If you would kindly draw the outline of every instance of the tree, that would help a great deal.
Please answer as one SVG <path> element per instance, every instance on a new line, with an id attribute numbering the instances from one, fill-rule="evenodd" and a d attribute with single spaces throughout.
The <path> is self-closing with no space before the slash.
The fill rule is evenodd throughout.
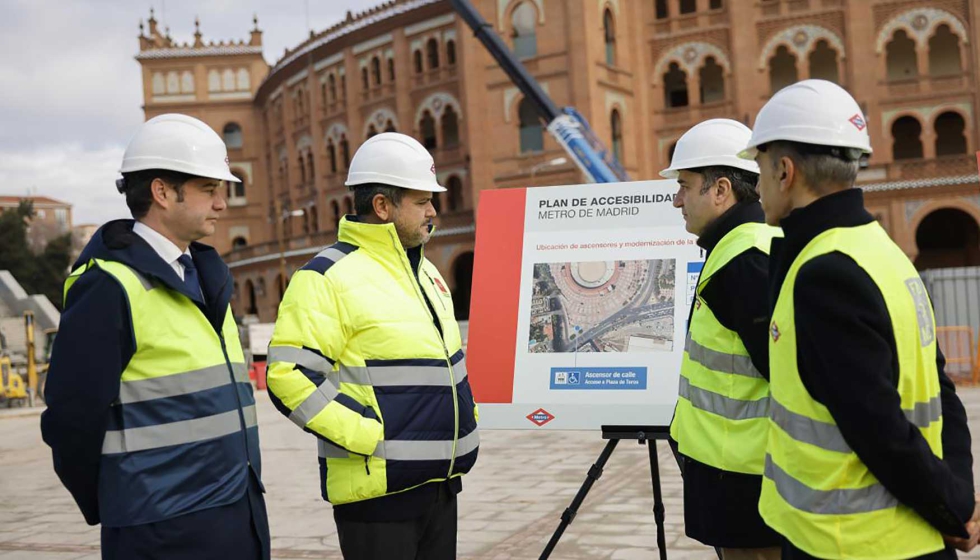
<path id="1" fill-rule="evenodd" d="M 17 209 L 0 213 L 0 270 L 8 270 L 28 293 L 46 295 L 59 310 L 62 306 L 62 291 L 71 261 L 71 234 L 66 234 L 50 241 L 41 254 L 36 255 L 30 250 L 27 233 L 30 222 L 34 216 L 33 206 L 30 200 L 21 200 Z"/>

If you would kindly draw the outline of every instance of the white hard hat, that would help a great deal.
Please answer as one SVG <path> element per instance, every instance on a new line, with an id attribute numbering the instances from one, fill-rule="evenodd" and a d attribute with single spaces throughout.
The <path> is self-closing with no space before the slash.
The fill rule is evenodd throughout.
<path id="1" fill-rule="evenodd" d="M 661 177 L 670 179 L 678 177 L 679 171 L 714 166 L 724 166 L 738 168 L 758 174 L 760 170 L 754 161 L 739 158 L 737 154 L 746 146 L 752 134 L 751 130 L 740 122 L 729 119 L 712 119 L 702 122 L 689 129 L 676 143 L 670 167 L 660 172 Z"/>
<path id="2" fill-rule="evenodd" d="M 434 161 L 430 153 L 415 139 L 404 134 L 387 132 L 375 135 L 363 143 L 353 156 L 345 185 L 349 187 L 366 184 L 377 183 L 414 190 L 432 192 L 446 192 L 445 188 L 439 185 L 436 178 Z"/>
<path id="3" fill-rule="evenodd" d="M 155 169 L 176 171 L 195 176 L 234 182 L 241 181 L 230 172 L 226 146 L 220 136 L 205 123 L 195 118 L 180 114 L 163 114 L 146 121 L 129 143 L 124 154 L 120 173 L 125 173 Z"/>
<path id="4" fill-rule="evenodd" d="M 830 81 L 810 79 L 795 83 L 779 91 L 763 106 L 756 119 L 751 139 L 739 156 L 748 159 L 755 159 L 758 146 L 775 141 L 790 141 L 821 146 L 849 148 L 872 154 L 867 122 L 859 105 L 847 91 Z"/>

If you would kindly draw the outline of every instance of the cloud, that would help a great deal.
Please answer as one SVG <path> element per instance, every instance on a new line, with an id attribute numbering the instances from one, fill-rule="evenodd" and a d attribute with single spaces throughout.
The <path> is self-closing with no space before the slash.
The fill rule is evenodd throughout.
<path id="1" fill-rule="evenodd" d="M 3 17 L 0 21 L 0 51 L 10 54 L 0 58 L 0 150 L 0 195 L 24 195 L 31 190 L 72 203 L 74 223 L 97 222 L 129 214 L 113 184 L 125 144 L 144 119 L 140 64 L 133 58 L 138 52 L 138 22 L 149 18 L 148 3 L 125 0 L 4 0 Z M 204 40 L 248 39 L 253 14 L 258 14 L 266 59 L 272 65 L 286 49 L 295 47 L 309 36 L 309 26 L 319 32 L 344 18 L 347 10 L 358 12 L 379 4 L 381 0 L 332 0 L 326 3 L 301 0 L 219 0 L 170 2 L 164 14 L 160 0 L 155 14 L 162 27 L 169 24 L 173 38 L 180 42 L 193 41 L 194 19 L 199 16 Z"/>
<path id="2" fill-rule="evenodd" d="M 80 144 L 74 143 L 24 151 L 5 152 L 0 160 L 0 187 L 6 195 L 41 195 L 73 203 L 73 220 L 74 224 L 95 223 L 100 224 L 111 219 L 131 217 L 123 197 L 116 189 L 114 183 L 125 146 L 119 145 L 96 149 L 85 149 Z"/>

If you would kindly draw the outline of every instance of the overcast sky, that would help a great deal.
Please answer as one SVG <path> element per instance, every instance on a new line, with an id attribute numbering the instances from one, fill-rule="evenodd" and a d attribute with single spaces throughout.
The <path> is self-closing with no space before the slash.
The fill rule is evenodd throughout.
<path id="1" fill-rule="evenodd" d="M 0 0 L 0 93 L 0 195 L 45 195 L 72 203 L 74 224 L 97 223 L 130 215 L 114 184 L 125 145 L 143 120 L 140 66 L 134 57 L 138 52 L 138 25 L 154 6 L 159 25 L 169 25 L 174 41 L 193 41 L 195 15 L 200 17 L 203 40 L 248 39 L 254 13 L 258 15 L 266 60 L 273 65 L 287 47 L 294 47 L 308 37 L 310 28 L 319 32 L 343 19 L 347 10 L 358 12 L 383 2 L 380 0 L 173 0 L 151 2 L 127 0 Z"/>

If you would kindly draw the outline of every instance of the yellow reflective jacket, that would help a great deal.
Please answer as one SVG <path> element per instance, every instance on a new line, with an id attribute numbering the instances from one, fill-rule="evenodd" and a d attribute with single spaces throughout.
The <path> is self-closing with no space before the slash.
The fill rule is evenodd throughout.
<path id="1" fill-rule="evenodd" d="M 426 483 L 462 476 L 475 464 L 479 443 L 475 405 L 468 379 L 450 293 L 437 269 L 416 248 L 419 265 L 415 270 L 392 225 L 365 224 L 346 217 L 340 223 L 338 242 L 322 251 L 294 275 L 282 301 L 269 351 L 268 387 L 276 407 L 301 428 L 317 436 L 323 498 L 334 504 L 357 502 L 415 488 Z"/>

